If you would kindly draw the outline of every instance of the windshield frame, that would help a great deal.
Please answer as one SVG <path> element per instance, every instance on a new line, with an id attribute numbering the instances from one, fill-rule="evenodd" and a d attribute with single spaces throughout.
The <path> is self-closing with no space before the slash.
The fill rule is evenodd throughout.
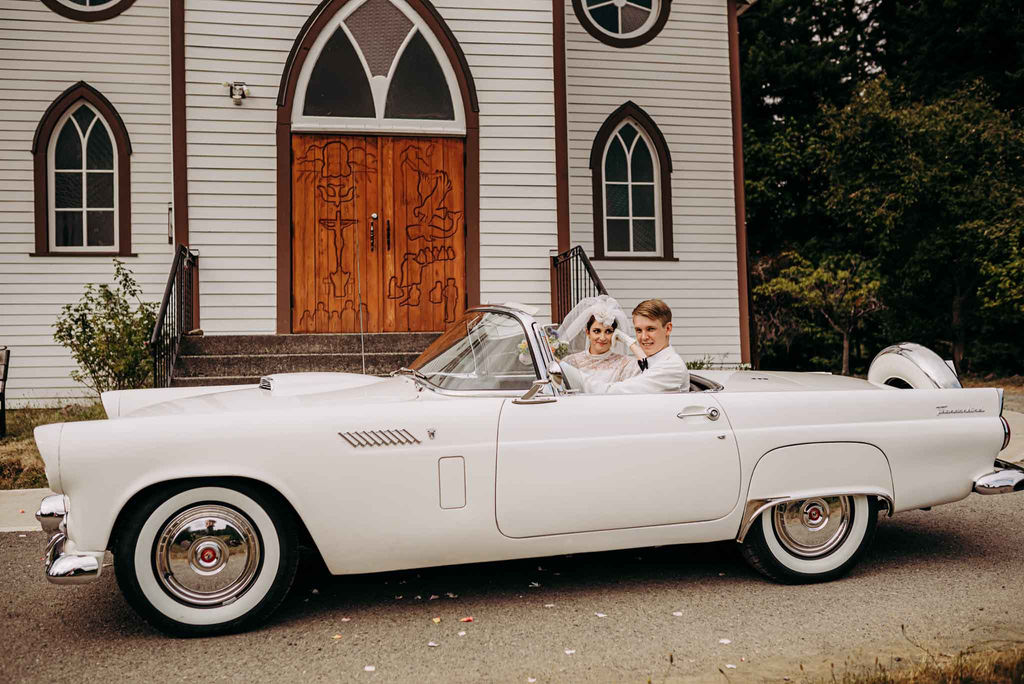
<path id="1" fill-rule="evenodd" d="M 498 305 L 483 305 L 468 309 L 453 325 L 462 321 L 464 317 L 474 313 L 495 313 L 510 316 L 518 322 L 522 329 L 528 346 L 536 377 L 541 380 L 548 380 L 547 365 L 544 361 L 541 343 L 542 334 L 541 327 L 531 315 L 519 309 Z M 439 394 L 450 396 L 473 397 L 520 397 L 526 389 L 505 390 L 493 389 L 451 389 L 440 387 L 427 380 L 408 375 L 404 377 L 413 377 L 418 384 Z M 553 392 L 553 382 L 543 392 L 549 394 Z M 418 358 L 410 366 L 415 365 Z"/>

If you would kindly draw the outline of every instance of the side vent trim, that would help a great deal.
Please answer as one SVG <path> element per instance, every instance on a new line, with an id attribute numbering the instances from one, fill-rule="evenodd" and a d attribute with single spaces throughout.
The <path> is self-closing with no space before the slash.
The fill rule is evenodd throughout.
<path id="1" fill-rule="evenodd" d="M 354 448 L 367 447 L 393 446 L 419 444 L 422 442 L 406 429 L 379 429 L 380 430 L 338 432 L 338 434 Z"/>

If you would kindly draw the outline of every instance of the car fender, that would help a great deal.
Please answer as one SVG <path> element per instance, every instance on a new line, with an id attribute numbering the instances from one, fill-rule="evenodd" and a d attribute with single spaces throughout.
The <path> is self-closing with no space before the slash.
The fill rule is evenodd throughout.
<path id="1" fill-rule="evenodd" d="M 890 513 L 894 510 L 894 486 L 889 462 L 885 454 L 874 445 L 857 442 L 815 442 L 775 448 L 762 455 L 753 468 L 747 493 L 745 510 L 737 539 L 741 541 L 749 527 L 761 512 L 782 501 L 848 494 L 864 494 L 877 496 L 885 501 Z"/>

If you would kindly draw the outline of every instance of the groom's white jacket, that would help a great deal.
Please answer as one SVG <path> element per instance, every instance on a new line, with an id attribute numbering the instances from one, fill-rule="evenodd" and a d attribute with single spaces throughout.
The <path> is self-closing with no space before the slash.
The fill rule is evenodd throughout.
<path id="1" fill-rule="evenodd" d="M 639 375 L 617 382 L 604 382 L 594 379 L 584 379 L 583 386 L 585 393 L 631 394 L 669 392 L 687 391 L 689 387 L 689 373 L 684 361 L 672 347 L 669 346 L 648 358 L 648 368 Z"/>

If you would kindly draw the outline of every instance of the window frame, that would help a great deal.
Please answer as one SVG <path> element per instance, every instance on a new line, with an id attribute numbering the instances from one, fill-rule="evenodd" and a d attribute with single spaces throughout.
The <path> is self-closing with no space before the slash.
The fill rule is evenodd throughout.
<path id="1" fill-rule="evenodd" d="M 579 23 L 592 37 L 609 46 L 616 48 L 630 48 L 643 45 L 655 39 L 663 29 L 667 22 L 671 9 L 671 0 L 652 0 L 658 3 L 657 9 L 652 8 L 653 22 L 648 20 L 645 28 L 624 36 L 613 34 L 598 25 L 584 5 L 585 0 L 572 0 L 572 7 Z"/>
<path id="2" fill-rule="evenodd" d="M 590 157 L 592 185 L 594 245 L 594 260 L 678 261 L 673 252 L 671 182 L 672 163 L 667 144 L 664 137 L 651 117 L 632 101 L 628 101 L 613 112 L 604 122 L 595 136 Z M 611 144 L 618 141 L 617 133 L 627 123 L 631 123 L 648 145 L 654 167 L 655 211 L 655 238 L 658 249 L 654 253 L 644 252 L 607 252 L 606 247 L 607 218 L 605 214 L 607 184 L 604 177 L 605 161 Z M 626 159 L 629 179 L 632 173 L 631 156 Z M 632 221 L 632 192 L 630 188 L 630 217 Z M 631 189 L 633 181 L 628 181 Z"/>
<path id="3" fill-rule="evenodd" d="M 48 232 L 48 248 L 51 254 L 65 252 L 87 253 L 98 252 L 119 252 L 118 211 L 118 156 L 113 134 L 105 120 L 94 107 L 85 101 L 79 100 L 66 110 L 55 126 L 47 149 L 47 185 L 48 221 L 51 228 Z M 85 244 L 73 246 L 56 246 L 56 219 L 57 209 L 55 204 L 56 188 L 56 172 L 80 172 L 82 176 L 82 203 L 76 210 L 83 215 L 82 227 L 84 244 L 88 237 L 87 213 L 90 208 L 88 204 L 88 173 L 108 173 L 106 169 L 87 169 L 88 137 L 81 138 L 81 152 L 82 164 L 81 169 L 56 169 L 56 146 L 64 126 L 82 106 L 88 107 L 93 112 L 95 119 L 90 124 L 89 130 L 83 133 L 89 136 L 96 125 L 103 125 L 111 141 L 114 154 L 113 168 L 108 171 L 113 175 L 113 207 L 101 207 L 100 210 L 112 210 L 114 215 L 114 245 L 89 246 Z"/>
<path id="4" fill-rule="evenodd" d="M 43 4 L 58 15 L 72 20 L 89 22 L 106 20 L 118 16 L 134 4 L 135 0 L 112 0 L 92 10 L 63 0 L 42 0 Z"/>
<path id="5" fill-rule="evenodd" d="M 79 82 L 66 90 L 53 102 L 44 114 L 35 132 L 32 147 L 34 167 L 35 250 L 30 256 L 136 256 L 131 250 L 131 193 L 130 170 L 131 143 L 124 122 L 111 103 L 97 90 L 85 82 Z M 55 225 L 54 150 L 63 124 L 83 103 L 88 105 L 105 127 L 110 138 L 115 156 L 114 167 L 114 205 L 115 245 L 91 247 L 56 247 Z M 84 167 L 87 149 L 82 148 Z M 83 194 L 83 208 L 86 201 Z"/>

